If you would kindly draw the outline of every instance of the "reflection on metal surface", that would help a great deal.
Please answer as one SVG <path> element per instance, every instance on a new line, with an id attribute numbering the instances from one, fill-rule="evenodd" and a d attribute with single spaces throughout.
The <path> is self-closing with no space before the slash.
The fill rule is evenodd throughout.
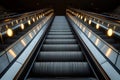
<path id="1" fill-rule="evenodd" d="M 112 51 L 112 49 L 110 48 L 108 48 L 105 55 L 108 57 L 109 57 Z"/>
<path id="2" fill-rule="evenodd" d="M 99 29 L 100 25 L 99 27 L 99 24 L 96 24 L 96 29 Z"/>
<path id="3" fill-rule="evenodd" d="M 86 18 L 84 18 L 84 22 L 86 22 Z"/>
<path id="4" fill-rule="evenodd" d="M 33 37 L 31 33 L 29 33 L 30 38 L 32 39 Z"/>
<path id="5" fill-rule="evenodd" d="M 91 37 L 91 32 L 89 30 L 88 37 Z"/>
<path id="6" fill-rule="evenodd" d="M 113 35 L 113 31 L 110 27 L 110 29 L 108 29 L 107 34 L 109 37 Z"/>
<path id="7" fill-rule="evenodd" d="M 22 46 L 26 46 L 26 44 L 24 40 L 22 38 L 21 43 L 24 45 Z"/>
<path id="8" fill-rule="evenodd" d="M 17 25 L 18 24 L 18 20 L 16 20 Z"/>
<path id="9" fill-rule="evenodd" d="M 12 23 L 11 21 L 12 27 L 14 25 L 13 21 Z"/>
<path id="10" fill-rule="evenodd" d="M 34 21 L 32 22 L 35 22 L 35 18 L 31 19 Z"/>
<path id="11" fill-rule="evenodd" d="M 7 28 L 8 28 L 8 25 L 4 26 Z"/>
<path id="12" fill-rule="evenodd" d="M 116 28 L 116 26 L 114 26 L 113 29 L 114 31 Z"/>
<path id="13" fill-rule="evenodd" d="M 84 26 L 83 31 L 84 33 L 86 29 L 86 28 Z"/>
<path id="14" fill-rule="evenodd" d="M 83 19 L 83 16 L 81 16 L 81 19 Z"/>
<path id="15" fill-rule="evenodd" d="M 111 25 L 109 24 L 106 26 L 109 27 Z"/>
<path id="16" fill-rule="evenodd" d="M 95 42 L 96 47 L 98 45 L 100 40 L 97 38 Z"/>
<path id="17" fill-rule="evenodd" d="M 35 29 L 33 30 L 36 35 L 36 30 Z"/>
<path id="18" fill-rule="evenodd" d="M 38 20 L 38 16 L 36 19 Z"/>
<path id="19" fill-rule="evenodd" d="M 13 30 L 9 28 L 8 28 L 6 32 L 9 37 L 12 37 L 13 35 Z"/>
<path id="20" fill-rule="evenodd" d="M 24 30 L 24 24 L 21 24 L 21 29 Z"/>
<path id="21" fill-rule="evenodd" d="M 31 25 L 31 21 L 29 20 L 28 19 L 28 24 Z"/>
<path id="22" fill-rule="evenodd" d="M 91 20 L 89 20 L 89 24 L 91 24 Z"/>
<path id="23" fill-rule="evenodd" d="M 43 16 L 46 16 L 44 14 L 43 12 Z"/>
<path id="24" fill-rule="evenodd" d="M 15 52 L 11 49 L 8 51 L 10 55 L 12 55 L 15 59 L 16 55 Z"/>
<path id="25" fill-rule="evenodd" d="M 41 18 L 40 14 L 39 17 L 40 18 Z"/>
<path id="26" fill-rule="evenodd" d="M 101 23 L 104 24 L 104 22 Z"/>
<path id="27" fill-rule="evenodd" d="M 39 26 L 37 26 L 37 30 L 39 30 Z"/>

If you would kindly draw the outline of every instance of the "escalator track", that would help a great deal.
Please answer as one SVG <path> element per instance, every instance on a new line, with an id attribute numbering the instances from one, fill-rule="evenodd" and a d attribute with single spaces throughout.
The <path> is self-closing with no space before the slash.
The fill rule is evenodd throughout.
<path id="1" fill-rule="evenodd" d="M 93 71 L 89 65 L 89 64 L 86 59 L 81 49 L 81 47 L 78 42 L 72 30 L 64 16 L 56 16 L 53 22 L 49 31 L 48 32 L 44 41 L 41 49 L 30 71 L 28 77 L 27 75 L 27 80 L 95 80 L 97 79 L 94 74 Z"/>

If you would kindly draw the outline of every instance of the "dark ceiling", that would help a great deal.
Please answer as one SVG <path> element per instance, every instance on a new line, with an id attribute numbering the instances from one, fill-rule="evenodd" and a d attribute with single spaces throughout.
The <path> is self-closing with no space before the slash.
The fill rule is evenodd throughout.
<path id="1" fill-rule="evenodd" d="M 111 12 L 119 5 L 120 1 L 120 0 L 0 0 L 0 5 L 9 10 L 15 11 L 18 12 L 25 12 L 29 11 L 36 10 L 47 7 L 52 7 L 54 8 L 56 13 L 59 14 L 64 14 L 65 12 L 66 7 L 70 6 L 73 7 L 82 9 L 90 11 L 103 13 L 104 12 Z"/>

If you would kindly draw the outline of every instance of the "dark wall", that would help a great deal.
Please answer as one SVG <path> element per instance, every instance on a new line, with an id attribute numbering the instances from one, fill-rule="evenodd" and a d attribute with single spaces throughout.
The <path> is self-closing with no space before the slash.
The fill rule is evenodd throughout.
<path id="1" fill-rule="evenodd" d="M 25 12 L 29 11 L 36 10 L 47 7 L 51 7 L 55 9 L 56 14 L 61 15 L 65 14 L 65 11 L 66 7 L 71 6 L 73 7 L 82 9 L 90 11 L 102 13 L 103 12 L 110 12 L 112 11 L 119 5 L 120 1 L 120 0 L 0 0 L 0 5 L 4 6 L 7 9 L 9 9 L 13 11 L 21 12 Z"/>

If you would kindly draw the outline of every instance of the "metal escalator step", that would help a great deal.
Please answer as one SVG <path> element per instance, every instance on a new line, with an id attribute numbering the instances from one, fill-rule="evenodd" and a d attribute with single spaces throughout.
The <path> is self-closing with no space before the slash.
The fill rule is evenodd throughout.
<path id="1" fill-rule="evenodd" d="M 97 79 L 90 77 L 77 78 L 73 77 L 73 78 L 68 77 L 70 78 L 66 77 L 68 78 L 64 77 L 52 78 L 36 78 L 32 77 L 34 78 L 30 78 L 27 80 L 97 80 Z"/>
<path id="2" fill-rule="evenodd" d="M 39 76 L 45 77 L 43 76 L 47 77 L 50 76 L 50 77 L 54 76 L 57 77 L 62 76 L 62 77 L 66 76 L 64 77 L 68 76 L 73 77 L 71 76 L 87 77 L 91 76 L 90 71 L 91 71 L 89 66 L 87 62 L 35 62 L 32 69 L 32 75 L 34 76 L 41 77 Z"/>
<path id="3" fill-rule="evenodd" d="M 60 52 L 62 51 L 58 52 L 60 51 L 50 52 L 48 52 L 44 51 L 46 52 L 41 52 L 38 54 L 37 61 L 45 61 L 43 62 L 47 61 L 50 62 L 48 61 L 52 62 L 51 61 L 57 62 L 58 60 L 58 62 L 65 61 L 69 61 L 67 62 L 74 61 L 84 61 L 84 55 L 83 57 L 82 52 L 78 51 L 65 51 L 67 52 L 64 51 Z"/>
<path id="4" fill-rule="evenodd" d="M 76 44 L 77 42 L 77 40 L 75 39 L 46 39 L 45 42 L 45 44 Z"/>
<path id="5" fill-rule="evenodd" d="M 74 35 L 48 35 L 47 38 L 52 39 L 73 39 L 74 37 Z"/>
<path id="6" fill-rule="evenodd" d="M 42 48 L 43 51 L 79 51 L 80 49 L 78 44 L 53 44 L 55 45 L 51 44 L 44 44 Z"/>
<path id="7" fill-rule="evenodd" d="M 72 30 L 49 30 L 52 32 L 70 32 Z"/>
<path id="8" fill-rule="evenodd" d="M 57 27 L 51 27 L 51 30 L 71 30 L 71 28 L 69 27 L 63 27 L 59 26 Z"/>
<path id="9" fill-rule="evenodd" d="M 48 35 L 72 35 L 72 32 L 48 32 Z"/>

